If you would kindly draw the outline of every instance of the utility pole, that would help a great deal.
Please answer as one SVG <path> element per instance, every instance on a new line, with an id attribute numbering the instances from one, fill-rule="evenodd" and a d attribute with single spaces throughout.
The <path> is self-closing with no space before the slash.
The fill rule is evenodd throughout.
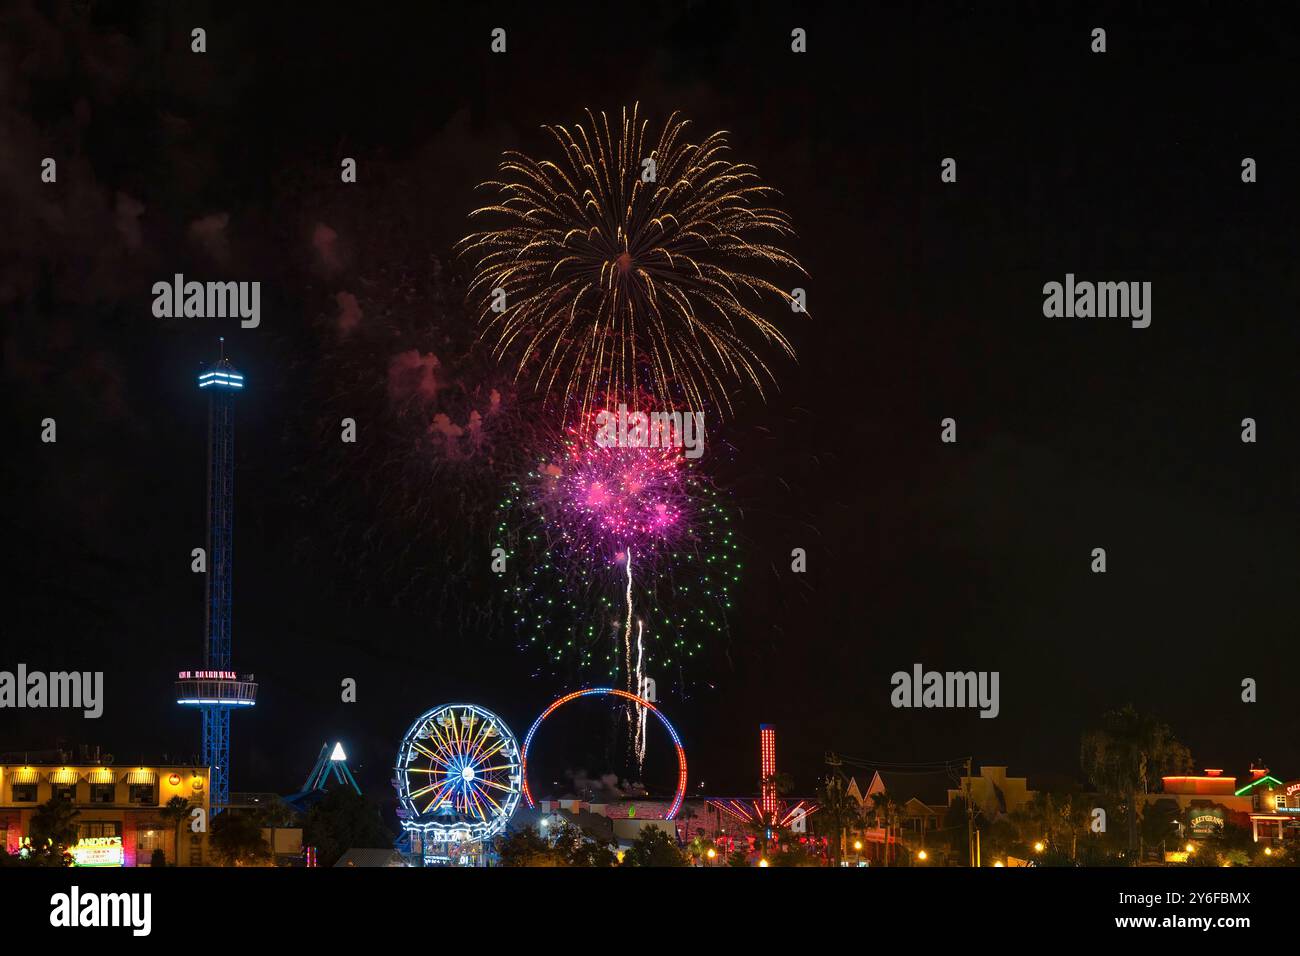
<path id="1" fill-rule="evenodd" d="M 973 822 L 972 784 L 972 758 L 968 757 L 965 763 L 965 798 L 967 814 L 968 834 L 968 860 L 971 867 L 975 867 L 978 865 L 976 857 L 976 847 Z"/>
<path id="2" fill-rule="evenodd" d="M 843 859 L 845 851 L 845 836 L 842 811 L 843 803 L 840 793 L 842 776 L 840 769 L 842 762 L 838 755 L 832 752 L 827 752 L 824 763 L 831 769 L 831 775 L 828 779 L 827 792 L 834 802 L 834 806 L 826 809 L 835 815 L 835 825 L 837 832 L 838 848 L 835 858 L 837 864 Z M 835 794 L 830 793 L 833 785 Z"/>

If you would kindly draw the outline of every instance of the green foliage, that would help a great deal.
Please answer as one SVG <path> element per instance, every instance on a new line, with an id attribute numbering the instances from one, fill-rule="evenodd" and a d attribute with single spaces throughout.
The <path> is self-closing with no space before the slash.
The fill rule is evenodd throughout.
<path id="1" fill-rule="evenodd" d="M 1187 772 L 1192 766 L 1190 750 L 1177 741 L 1169 727 L 1152 716 L 1140 714 L 1129 705 L 1105 714 L 1100 728 L 1088 731 L 1081 737 L 1080 754 L 1081 767 L 1091 781 L 1105 794 L 1123 798 L 1132 811 L 1127 817 L 1129 858 L 1135 862 L 1141 855 L 1138 821 L 1142 814 L 1142 796 L 1150 792 L 1160 775 Z"/>
<path id="2" fill-rule="evenodd" d="M 377 807 L 349 787 L 332 788 L 307 814 L 303 822 L 303 845 L 316 847 L 318 863 L 322 867 L 331 867 L 350 849 L 392 848 L 394 836 L 384 824 Z"/>
<path id="3" fill-rule="evenodd" d="M 552 867 L 566 865 L 563 856 L 531 826 L 525 826 L 497 839 L 497 849 L 502 867 Z"/>
<path id="4" fill-rule="evenodd" d="M 272 854 L 270 846 L 262 837 L 259 824 L 253 815 L 233 810 L 226 810 L 213 819 L 209 844 L 214 858 L 222 866 L 262 866 L 271 864 Z"/>
<path id="5" fill-rule="evenodd" d="M 822 865 L 822 859 L 820 855 L 809 851 L 806 845 L 795 841 L 779 844 L 777 849 L 769 856 L 769 865 L 779 867 L 815 867 Z"/>
<path id="6" fill-rule="evenodd" d="M 271 828 L 280 828 L 295 827 L 300 825 L 300 815 L 296 810 L 281 798 L 277 796 L 274 799 L 260 807 L 255 811 L 261 826 Z"/>
<path id="7" fill-rule="evenodd" d="M 30 821 L 29 836 L 33 847 L 43 847 L 51 845 L 60 852 L 76 843 L 78 835 L 77 819 L 79 812 L 67 801 L 52 797 L 35 811 Z"/>
<path id="8" fill-rule="evenodd" d="M 643 827 L 630 848 L 625 852 L 622 865 L 626 867 L 678 867 L 687 865 L 686 857 L 677 846 L 676 842 L 665 832 L 656 827 Z"/>
<path id="9" fill-rule="evenodd" d="M 565 824 L 561 829 L 555 841 L 555 851 L 559 853 L 564 865 L 574 867 L 612 867 L 618 864 L 616 846 L 613 842 L 591 836 L 575 826 Z"/>
<path id="10" fill-rule="evenodd" d="M 747 854 L 741 850 L 734 850 L 727 858 L 727 865 L 731 867 L 748 867 L 749 865 Z"/>

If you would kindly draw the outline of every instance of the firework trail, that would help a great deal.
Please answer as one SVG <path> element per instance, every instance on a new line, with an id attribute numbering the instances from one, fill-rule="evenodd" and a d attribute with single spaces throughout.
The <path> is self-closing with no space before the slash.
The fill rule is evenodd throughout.
<path id="1" fill-rule="evenodd" d="M 725 634 L 725 614 L 741 571 L 728 507 L 681 449 L 603 447 L 573 430 L 502 500 L 496 542 L 510 555 L 507 565 L 519 569 L 504 580 L 517 609 L 515 618 L 524 647 L 543 650 L 550 666 L 570 665 L 575 673 L 599 668 L 613 685 L 643 695 L 648 665 L 681 678 L 683 664 L 704 648 L 707 639 Z M 645 713 L 634 713 L 629 736 L 639 760 L 644 755 Z"/>
<path id="2" fill-rule="evenodd" d="M 700 410 L 708 403 L 729 410 L 728 382 L 749 382 L 760 391 L 773 377 L 755 344 L 773 346 L 793 359 L 794 350 L 781 330 L 758 311 L 770 297 L 794 307 L 795 297 L 752 270 L 782 268 L 806 274 L 795 258 L 779 244 L 794 234 L 787 214 L 767 204 L 777 192 L 761 182 L 753 166 L 731 162 L 726 132 L 715 132 L 696 144 L 686 141 L 687 122 L 674 113 L 652 142 L 636 105 L 612 129 L 607 115 L 588 112 L 589 126 L 545 126 L 560 149 L 559 162 L 507 152 L 499 167 L 501 179 L 482 184 L 499 192 L 497 201 L 474 211 L 470 216 L 503 221 L 496 228 L 471 234 L 458 245 L 476 269 L 468 289 L 482 332 L 498 358 L 513 356 L 517 378 L 527 378 L 547 397 L 584 416 L 602 397 L 648 393 L 665 409 L 679 399 Z"/>

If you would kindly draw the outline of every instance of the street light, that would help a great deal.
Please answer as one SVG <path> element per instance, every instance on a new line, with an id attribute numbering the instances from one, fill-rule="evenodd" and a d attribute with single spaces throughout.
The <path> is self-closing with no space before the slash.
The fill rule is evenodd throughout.
<path id="1" fill-rule="evenodd" d="M 1045 844 L 1041 840 L 1035 842 L 1033 846 L 1035 853 L 1042 853 L 1045 848 Z"/>
<path id="2" fill-rule="evenodd" d="M 1186 844 L 1185 851 L 1189 854 L 1193 854 L 1195 851 L 1195 846 L 1190 842 Z"/>
<path id="3" fill-rule="evenodd" d="M 923 849 L 917 853 L 917 859 L 923 862 L 928 858 L 927 852 Z"/>
<path id="4" fill-rule="evenodd" d="M 765 858 L 761 858 L 759 862 L 759 867 L 765 868 L 769 866 L 768 862 Z"/>
<path id="5" fill-rule="evenodd" d="M 854 850 L 860 852 L 863 848 L 863 844 L 861 840 L 854 840 Z"/>

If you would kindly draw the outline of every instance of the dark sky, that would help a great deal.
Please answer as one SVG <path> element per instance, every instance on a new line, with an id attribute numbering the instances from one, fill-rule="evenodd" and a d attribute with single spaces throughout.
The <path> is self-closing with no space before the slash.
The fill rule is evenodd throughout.
<path id="1" fill-rule="evenodd" d="M 0 282 L 5 402 L 3 549 L 8 594 L 0 668 L 106 670 L 106 715 L 93 725 L 67 714 L 0 712 L 0 750 L 98 742 L 122 761 L 198 750 L 198 715 L 178 715 L 169 682 L 201 658 L 203 581 L 189 571 L 189 549 L 203 543 L 205 407 L 193 378 L 221 333 L 250 386 L 239 402 L 234 639 L 236 665 L 262 682 L 257 713 L 235 715 L 232 790 L 295 790 L 323 740 L 344 739 L 365 789 L 383 796 L 401 731 L 429 705 L 466 698 L 499 712 L 519 735 L 568 680 L 540 677 L 497 613 L 476 509 L 495 499 L 495 470 L 426 473 L 403 449 L 410 423 L 379 412 L 389 358 L 412 347 L 454 363 L 465 395 L 496 380 L 488 363 L 452 354 L 472 337 L 461 318 L 453 248 L 502 149 L 545 150 L 539 127 L 638 102 L 656 124 L 678 109 L 702 132 L 729 129 L 738 159 L 755 164 L 793 219 L 813 318 L 788 323 L 799 364 L 775 362 L 779 394 L 738 393 L 739 415 L 714 433 L 717 477 L 739 509 L 747 576 L 732 617 L 730 651 L 705 665 L 689 699 L 661 699 L 685 739 L 693 779 L 713 792 L 755 789 L 758 722 L 777 724 L 779 762 L 810 792 L 828 749 L 890 762 L 973 757 L 1023 774 L 1077 774 L 1079 733 L 1126 701 L 1167 720 L 1198 762 L 1240 774 L 1260 756 L 1287 780 L 1300 774 L 1290 680 L 1297 668 L 1297 433 L 1295 25 L 1281 15 L 1193 6 L 1179 25 L 1137 3 L 1077 16 L 1028 7 L 1012 18 L 957 4 L 890 13 L 829 4 L 499 4 L 471 13 L 392 5 L 16 4 L 0 15 Z M 1001 672 L 1001 715 L 890 709 L 890 673 L 912 665 Z M 263 282 L 263 324 L 153 318 L 151 284 L 174 274 Z M 1121 320 L 1043 318 L 1041 286 L 1065 276 L 1153 283 L 1153 323 L 1142 331 Z M 544 761 L 602 773 L 602 735 L 576 717 L 554 727 Z M 365 438 L 347 461 L 334 424 L 355 406 Z M 357 297 L 362 335 L 340 334 L 341 292 Z M 338 183 L 340 157 L 358 158 L 359 183 Z M 487 52 L 492 27 L 508 29 L 508 54 Z M 789 573 L 790 548 L 808 549 L 808 574 Z M 59 158 L 58 184 L 37 180 L 45 155 Z M 40 444 L 39 421 L 58 419 L 58 445 Z M 646 782 L 662 791 L 671 776 L 653 757 Z M 208 53 L 189 53 L 191 27 L 208 29 Z M 343 677 L 359 680 L 359 703 L 338 702 Z M 958 419 L 958 444 L 939 443 L 942 417 Z M 1108 29 L 1108 53 L 1088 52 L 1092 27 Z M 809 53 L 788 52 L 794 26 L 808 29 Z M 1089 573 L 1092 548 L 1107 548 L 1109 573 Z M 1240 702 L 1241 678 L 1259 681 L 1259 703 Z M 1258 160 L 1259 182 L 1240 182 L 1242 156 Z M 944 156 L 958 159 L 958 183 L 939 182 Z M 1258 444 L 1239 441 L 1244 416 L 1258 420 Z"/>

